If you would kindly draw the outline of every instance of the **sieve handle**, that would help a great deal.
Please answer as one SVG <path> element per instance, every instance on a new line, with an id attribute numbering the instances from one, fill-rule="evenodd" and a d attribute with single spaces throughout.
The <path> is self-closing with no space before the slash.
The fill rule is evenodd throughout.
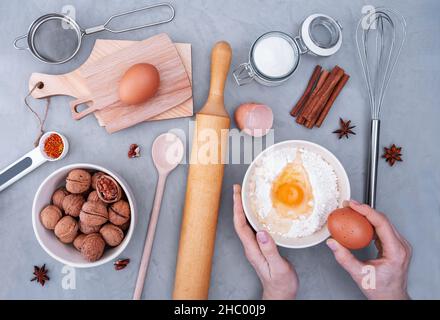
<path id="1" fill-rule="evenodd" d="M 18 42 L 23 39 L 27 39 L 28 34 L 24 34 L 24 35 L 18 37 L 14 39 L 13 44 L 14 48 L 18 50 L 25 50 L 30 49 L 26 46 L 27 47 L 22 47 L 18 45 Z"/>
<path id="2" fill-rule="evenodd" d="M 94 27 L 89 28 L 83 31 L 85 35 L 90 34 L 101 31 L 105 30 L 114 33 L 119 33 L 136 30 L 143 28 L 157 25 L 167 23 L 173 20 L 175 16 L 175 9 L 171 4 L 167 3 L 160 3 L 144 7 L 113 15 L 102 25 Z M 146 24 L 132 27 L 118 30 L 114 30 L 107 27 L 108 24 L 114 19 L 118 17 L 129 15 L 135 13 L 152 9 L 159 7 L 166 7 L 170 9 L 170 16 L 164 20 L 160 20 Z"/>

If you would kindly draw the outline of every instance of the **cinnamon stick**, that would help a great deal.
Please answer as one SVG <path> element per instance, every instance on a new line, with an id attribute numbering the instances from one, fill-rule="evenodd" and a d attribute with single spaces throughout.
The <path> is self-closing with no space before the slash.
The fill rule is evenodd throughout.
<path id="1" fill-rule="evenodd" d="M 291 111 L 290 114 L 295 117 L 299 114 L 302 108 L 308 99 L 313 90 L 315 86 L 315 82 L 316 84 L 320 76 L 322 68 L 320 65 L 317 65 L 314 70 L 305 90 L 303 94 L 298 101 Z"/>
<path id="2" fill-rule="evenodd" d="M 330 73 L 327 70 L 323 69 L 316 85 L 315 90 L 319 90 L 322 86 L 326 80 Z"/>
<path id="3" fill-rule="evenodd" d="M 326 103 L 337 84 L 344 75 L 344 70 L 336 65 L 327 78 L 322 86 L 310 100 L 310 105 L 307 110 L 307 113 L 303 115 L 309 122 L 309 127 L 313 127 Z"/>
<path id="4" fill-rule="evenodd" d="M 309 111 L 310 106 L 310 102 L 312 99 L 314 97 L 325 82 L 328 77 L 330 73 L 326 70 L 324 68 L 320 75 L 315 87 L 311 93 L 308 100 L 305 102 L 304 106 L 298 116 L 296 122 L 307 126 L 307 121 L 304 115 L 308 113 L 310 110 Z"/>
<path id="5" fill-rule="evenodd" d="M 320 127 L 325 119 L 336 99 L 342 90 L 349 79 L 350 76 L 344 73 L 343 77 L 340 80 L 337 84 L 329 98 L 323 109 L 316 122 L 316 127 Z"/>

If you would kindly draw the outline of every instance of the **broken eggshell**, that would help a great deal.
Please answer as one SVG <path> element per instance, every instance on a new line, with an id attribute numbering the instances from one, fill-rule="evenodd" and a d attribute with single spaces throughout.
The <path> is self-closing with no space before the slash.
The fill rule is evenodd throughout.
<path id="1" fill-rule="evenodd" d="M 263 104 L 251 103 L 245 103 L 237 107 L 235 111 L 234 116 L 235 121 L 238 128 L 248 134 L 255 137 L 261 137 L 267 134 L 272 127 L 273 123 L 273 114 L 272 109 L 267 106 Z"/>

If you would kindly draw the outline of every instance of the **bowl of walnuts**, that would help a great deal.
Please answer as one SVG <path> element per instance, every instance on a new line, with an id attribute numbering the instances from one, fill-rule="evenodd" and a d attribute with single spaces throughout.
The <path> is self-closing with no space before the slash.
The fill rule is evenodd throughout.
<path id="1" fill-rule="evenodd" d="M 125 248 L 131 239 L 135 224 L 136 214 L 136 207 L 132 192 L 126 182 L 117 174 L 100 166 L 92 164 L 80 163 L 65 166 L 50 174 L 41 184 L 37 191 L 33 202 L 32 215 L 33 228 L 38 241 L 45 251 L 55 259 L 70 266 L 82 268 L 98 266 L 115 259 Z"/>

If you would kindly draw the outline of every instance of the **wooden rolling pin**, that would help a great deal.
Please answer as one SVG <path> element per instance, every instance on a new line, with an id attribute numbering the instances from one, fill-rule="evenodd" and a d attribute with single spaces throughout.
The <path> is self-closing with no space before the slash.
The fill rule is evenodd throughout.
<path id="1" fill-rule="evenodd" d="M 194 131 L 185 202 L 177 261 L 173 299 L 207 299 L 208 295 L 212 262 L 216 232 L 217 221 L 224 169 L 224 159 L 227 150 L 228 134 L 230 123 L 230 118 L 224 106 L 224 88 L 231 61 L 232 53 L 230 45 L 226 42 L 217 42 L 212 51 L 211 62 L 211 75 L 209 96 L 204 106 L 196 116 Z"/>

